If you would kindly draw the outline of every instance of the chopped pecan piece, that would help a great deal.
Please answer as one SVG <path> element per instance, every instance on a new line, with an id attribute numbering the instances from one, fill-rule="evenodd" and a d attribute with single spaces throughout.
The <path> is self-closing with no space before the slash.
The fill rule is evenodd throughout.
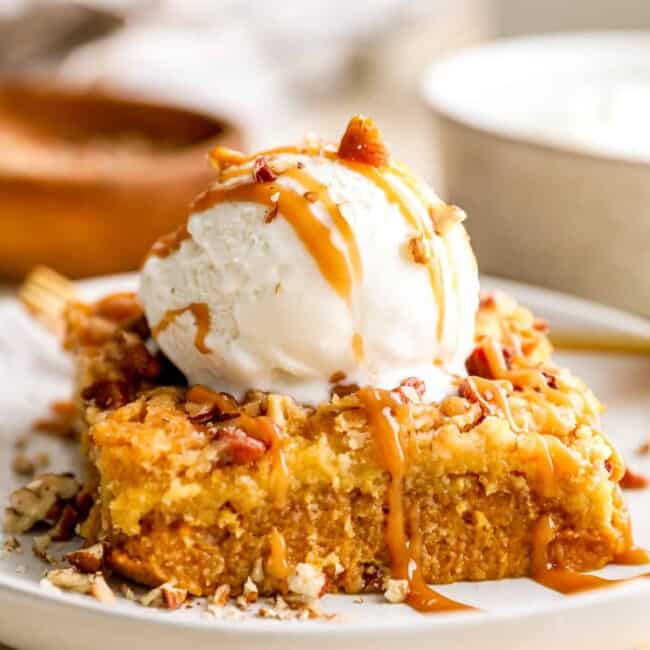
<path id="1" fill-rule="evenodd" d="M 265 156 L 261 156 L 256 158 L 253 164 L 253 177 L 256 183 L 265 183 L 274 181 L 277 177 L 276 175 L 269 166 L 268 161 Z"/>
<path id="2" fill-rule="evenodd" d="M 76 526 L 78 522 L 78 514 L 74 508 L 67 503 L 63 508 L 61 514 L 50 532 L 50 536 L 53 541 L 69 541 L 74 535 Z"/>
<path id="3" fill-rule="evenodd" d="M 325 575 L 321 570 L 309 563 L 298 563 L 295 568 L 294 573 L 290 575 L 287 582 L 289 590 L 291 593 L 307 599 L 315 599 L 320 597 L 327 589 L 327 579 Z"/>
<path id="4" fill-rule="evenodd" d="M 422 236 L 418 234 L 418 236 L 411 238 L 408 245 L 410 255 L 413 261 L 418 264 L 427 264 L 430 258 L 430 254 L 428 248 L 423 240 Z"/>
<path id="5" fill-rule="evenodd" d="M 228 428 L 217 430 L 217 437 L 221 445 L 221 461 L 225 464 L 231 464 L 244 465 L 256 462 L 266 453 L 267 448 L 264 443 L 249 435 L 240 428 Z"/>
<path id="6" fill-rule="evenodd" d="M 79 484 L 73 476 L 68 474 L 45 474 L 35 479 L 27 485 L 15 491 L 10 495 L 9 506 L 5 511 L 4 527 L 6 532 L 13 533 L 23 533 L 28 531 L 37 523 L 41 521 L 52 521 L 61 515 L 62 510 L 59 506 L 60 502 L 73 499 L 79 490 Z"/>
<path id="7" fill-rule="evenodd" d="M 366 164 L 375 167 L 386 167 L 389 162 L 389 154 L 388 149 L 378 128 L 373 120 L 365 116 L 355 115 L 350 121 L 340 142 L 337 153 L 340 158 Z"/>
<path id="8" fill-rule="evenodd" d="M 431 206 L 429 210 L 430 217 L 434 226 L 436 233 L 441 236 L 445 236 L 452 227 L 463 222 L 466 218 L 466 213 L 455 205 L 441 204 L 435 206 Z"/>
<path id="9" fill-rule="evenodd" d="M 552 372 L 548 370 L 542 370 L 542 374 L 545 378 L 548 386 L 553 389 L 557 389 L 558 387 L 557 376 Z"/>
<path id="10" fill-rule="evenodd" d="M 222 607 L 226 605 L 230 596 L 230 588 L 228 584 L 223 584 L 218 587 L 215 591 L 213 595 L 208 598 L 208 603 L 213 606 Z"/>
<path id="11" fill-rule="evenodd" d="M 102 568 L 104 557 L 104 549 L 102 543 L 98 543 L 91 546 L 70 552 L 64 557 L 79 571 L 86 574 L 98 572 Z"/>
<path id="12" fill-rule="evenodd" d="M 140 304 L 134 292 L 121 292 L 108 295 L 93 304 L 93 314 L 111 321 L 120 323 L 141 317 L 143 314 L 143 308 Z"/>
<path id="13" fill-rule="evenodd" d="M 75 497 L 75 508 L 82 518 L 88 515 L 94 503 L 94 496 L 92 491 L 85 485 L 77 494 Z"/>
<path id="14" fill-rule="evenodd" d="M 238 417 L 240 412 L 222 412 L 220 407 L 216 404 L 197 403 L 191 402 L 186 402 L 185 409 L 190 420 L 194 423 L 199 424 L 224 422 Z"/>
<path id="15" fill-rule="evenodd" d="M 466 361 L 466 367 L 468 374 L 489 379 L 496 379 L 483 346 L 478 344 L 474 349 Z M 512 351 L 508 348 L 502 346 L 502 352 L 506 365 L 510 370 L 513 355 Z"/>
<path id="16" fill-rule="evenodd" d="M 410 377 L 403 380 L 397 390 L 397 392 L 408 398 L 408 401 L 415 402 L 422 400 L 426 392 L 426 385 L 424 381 L 416 377 Z"/>
<path id="17" fill-rule="evenodd" d="M 338 384 L 332 387 L 331 393 L 337 397 L 342 398 L 355 393 L 360 390 L 360 386 L 354 382 L 350 384 Z"/>
<path id="18" fill-rule="evenodd" d="M 458 391 L 460 396 L 472 402 L 478 403 L 484 416 L 493 412 L 491 406 L 475 387 L 472 381 L 465 379 L 459 386 Z"/>
<path id="19" fill-rule="evenodd" d="M 152 379 L 160 375 L 162 369 L 161 360 L 151 354 L 144 343 L 140 341 L 128 342 L 126 355 L 121 360 L 121 365 L 125 372 L 129 375 Z"/>
<path id="20" fill-rule="evenodd" d="M 276 202 L 270 207 L 268 208 L 265 214 L 264 219 L 264 223 L 268 224 L 275 220 L 277 216 L 278 212 L 278 206 Z"/>
<path id="21" fill-rule="evenodd" d="M 253 581 L 251 577 L 249 576 L 246 581 L 243 588 L 243 596 L 247 604 L 251 604 L 257 601 L 259 593 L 256 585 Z"/>
<path id="22" fill-rule="evenodd" d="M 94 575 L 80 573 L 75 567 L 63 569 L 56 569 L 49 571 L 46 575 L 46 579 L 54 586 L 64 590 L 90 595 L 101 602 L 110 603 L 114 601 L 114 595 L 101 573 L 93 574 Z"/>
<path id="23" fill-rule="evenodd" d="M 620 483 L 621 488 L 626 489 L 644 489 L 650 487 L 650 478 L 644 475 L 634 471 L 627 467 Z"/>
<path id="24" fill-rule="evenodd" d="M 405 601 L 409 592 L 409 582 L 405 579 L 395 579 L 389 578 L 386 582 L 384 596 L 387 601 L 393 603 L 400 603 Z"/>
<path id="25" fill-rule="evenodd" d="M 102 409 L 113 409 L 120 408 L 129 402 L 129 386 L 127 382 L 122 380 L 100 380 L 85 388 L 82 392 L 82 399 L 89 401 L 94 401 L 97 406 Z"/>
<path id="26" fill-rule="evenodd" d="M 175 610 L 180 608 L 184 604 L 187 599 L 188 594 L 187 590 L 175 587 L 168 583 L 164 583 L 161 587 L 162 600 L 166 608 L 170 610 Z"/>

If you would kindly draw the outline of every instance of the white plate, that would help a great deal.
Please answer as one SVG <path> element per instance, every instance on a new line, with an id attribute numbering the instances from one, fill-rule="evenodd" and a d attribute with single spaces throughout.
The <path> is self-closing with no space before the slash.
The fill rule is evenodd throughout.
<path id="1" fill-rule="evenodd" d="M 440 592 L 478 607 L 484 611 L 441 615 L 422 615 L 402 605 L 388 605 L 379 597 L 366 597 L 361 605 L 348 596 L 325 596 L 322 608 L 339 616 L 337 621 L 277 622 L 248 617 L 244 620 L 218 620 L 205 617 L 198 608 L 176 612 L 146 609 L 122 600 L 110 608 L 87 597 L 56 593 L 39 588 L 39 576 L 45 567 L 31 555 L 31 541 L 26 536 L 22 551 L 0 559 L 0 640 L 17 648 L 47 650 L 112 650 L 134 646 L 141 650 L 209 649 L 235 647 L 241 650 L 312 649 L 317 644 L 338 644 L 346 650 L 392 648 L 524 649 L 575 648 L 627 650 L 650 642 L 650 580 L 641 580 L 603 591 L 566 597 L 525 579 L 440 586 Z M 14 301 L 0 302 L 0 465 L 0 501 L 17 482 L 7 469 L 12 455 L 12 440 L 36 417 L 45 413 L 48 400 L 67 396 L 69 365 L 54 348 L 54 342 L 23 316 Z M 624 453 L 640 470 L 650 470 L 650 462 L 634 457 L 634 449 L 650 432 L 650 364 L 643 358 L 586 354 L 562 355 L 559 360 L 587 380 L 609 407 L 604 419 L 606 430 L 616 439 Z M 484 278 L 483 287 L 505 289 L 555 325 L 574 328 L 611 329 L 650 336 L 650 324 L 642 319 L 559 294 L 499 280 Z M 650 547 L 650 492 L 629 492 L 628 496 L 638 542 Z M 75 447 L 39 437 L 36 448 L 50 451 L 55 471 L 75 468 Z M 133 284 L 133 277 L 123 276 L 83 283 L 83 290 L 93 295 Z M 610 577 L 637 575 L 649 567 L 609 567 L 598 574 Z"/>

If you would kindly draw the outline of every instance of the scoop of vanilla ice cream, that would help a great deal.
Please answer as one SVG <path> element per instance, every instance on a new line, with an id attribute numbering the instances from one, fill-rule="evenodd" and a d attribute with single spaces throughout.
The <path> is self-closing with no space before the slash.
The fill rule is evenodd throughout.
<path id="1" fill-rule="evenodd" d="M 200 384 L 241 397 L 249 388 L 289 395 L 301 402 L 313 404 L 329 400 L 333 382 L 393 388 L 408 377 L 417 377 L 425 382 L 425 399 L 436 400 L 451 392 L 454 374 L 464 374 L 464 361 L 472 349 L 479 290 L 475 260 L 457 209 L 444 205 L 427 186 L 402 167 L 393 165 L 380 169 L 341 160 L 332 151 L 295 150 L 229 166 L 222 178 L 200 201 L 189 218 L 185 238 L 173 249 L 148 258 L 141 274 L 141 298 L 160 347 L 185 374 L 190 384 Z M 255 184 L 255 169 L 262 164 L 263 170 Z"/>

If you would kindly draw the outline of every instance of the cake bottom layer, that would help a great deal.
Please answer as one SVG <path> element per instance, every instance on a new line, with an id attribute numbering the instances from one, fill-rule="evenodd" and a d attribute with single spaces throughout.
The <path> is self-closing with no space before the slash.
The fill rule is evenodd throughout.
<path id="1" fill-rule="evenodd" d="M 294 495 L 281 513 L 271 508 L 259 508 L 241 515 L 224 506 L 221 526 L 201 527 L 179 521 L 169 522 L 162 514 L 152 513 L 143 522 L 139 535 L 109 539 L 109 561 L 115 570 L 138 582 L 154 586 L 171 580 L 195 594 L 204 595 L 227 583 L 236 595 L 251 575 L 262 593 L 286 592 L 286 577 L 270 565 L 294 567 L 303 562 L 321 568 L 327 579 L 327 590 L 353 593 L 381 591 L 392 570 L 386 542 L 386 507 L 383 502 L 357 491 L 345 496 L 322 489 Z M 536 543 L 535 526 L 542 516 L 551 515 L 555 525 L 555 536 L 548 548 L 548 559 L 553 564 L 582 571 L 601 568 L 626 547 L 627 514 L 619 497 L 612 528 L 584 529 L 553 500 L 537 501 L 523 478 L 514 475 L 507 489 L 486 495 L 480 476 L 464 474 L 435 482 L 425 489 L 404 494 L 408 512 L 417 504 L 418 520 L 410 522 L 423 541 L 418 563 L 426 582 L 439 584 L 465 580 L 485 580 L 529 575 Z M 274 539 L 281 539 L 283 557 L 275 557 Z"/>

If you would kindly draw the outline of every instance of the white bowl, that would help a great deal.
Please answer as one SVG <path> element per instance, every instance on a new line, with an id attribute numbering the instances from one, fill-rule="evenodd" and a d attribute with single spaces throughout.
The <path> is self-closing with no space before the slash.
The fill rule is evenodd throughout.
<path id="1" fill-rule="evenodd" d="M 461 52 L 432 66 L 422 88 L 437 121 L 442 169 L 442 195 L 463 207 L 469 214 L 468 226 L 482 270 L 574 293 L 649 315 L 650 241 L 650 32 L 604 32 L 540 36 L 503 40 Z"/>

